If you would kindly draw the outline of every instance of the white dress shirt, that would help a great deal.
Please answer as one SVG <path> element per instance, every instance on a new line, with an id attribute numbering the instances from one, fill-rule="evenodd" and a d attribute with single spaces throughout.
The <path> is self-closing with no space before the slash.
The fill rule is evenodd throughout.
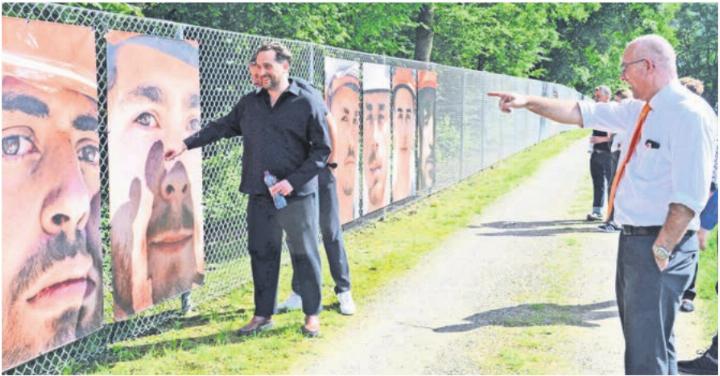
<path id="1" fill-rule="evenodd" d="M 666 219 L 670 203 L 679 203 L 693 210 L 695 214 L 687 229 L 696 231 L 699 227 L 699 215 L 707 202 L 717 138 L 717 116 L 709 105 L 700 97 L 691 93 L 675 80 L 660 90 L 649 102 L 651 109 L 645 122 L 640 138 L 617 189 L 614 206 L 615 213 L 614 220 L 621 224 L 636 226 L 662 226 Z M 617 133 L 629 143 L 644 102 L 637 100 L 627 100 L 620 103 L 603 103 L 579 102 L 584 127 Z M 621 164 L 629 145 L 623 145 Z"/>

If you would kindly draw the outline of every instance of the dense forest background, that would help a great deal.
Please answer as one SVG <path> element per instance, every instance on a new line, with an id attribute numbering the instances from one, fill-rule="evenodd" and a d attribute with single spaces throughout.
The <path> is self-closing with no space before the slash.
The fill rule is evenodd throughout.
<path id="1" fill-rule="evenodd" d="M 716 3 L 473 3 L 466 4 L 370 3 L 228 3 L 121 3 L 105 4 L 71 3 L 73 5 L 252 34 L 300 40 L 371 53 L 434 62 L 442 64 L 557 82 L 589 95 L 596 85 L 606 84 L 615 89 L 623 86 L 619 78 L 621 54 L 626 43 L 641 34 L 656 33 L 667 38 L 677 48 L 679 76 L 694 76 L 705 84 L 705 97 L 714 107 L 717 102 L 718 7 Z"/>

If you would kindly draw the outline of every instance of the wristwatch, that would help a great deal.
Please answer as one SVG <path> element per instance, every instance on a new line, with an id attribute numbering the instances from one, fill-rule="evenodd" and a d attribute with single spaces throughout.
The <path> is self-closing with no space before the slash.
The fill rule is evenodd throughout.
<path id="1" fill-rule="evenodd" d="M 657 245 L 654 245 L 652 248 L 655 257 L 661 260 L 665 260 L 669 259 L 672 252 L 666 249 L 665 247 Z"/>

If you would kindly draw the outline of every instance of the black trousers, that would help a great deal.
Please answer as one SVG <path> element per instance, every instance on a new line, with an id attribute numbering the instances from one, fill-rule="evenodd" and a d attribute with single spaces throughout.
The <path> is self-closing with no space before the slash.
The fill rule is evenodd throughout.
<path id="1" fill-rule="evenodd" d="M 597 208 L 603 206 L 606 194 L 609 195 L 609 191 L 612 183 L 613 169 L 612 153 L 608 151 L 593 151 L 590 160 L 590 169 L 593 185 L 593 207 Z"/>
<path id="2" fill-rule="evenodd" d="M 656 265 L 651 247 L 657 236 L 633 236 L 620 234 L 616 276 L 616 294 L 618 309 L 625 341 L 625 374 L 677 374 L 677 356 L 675 346 L 673 328 L 683 292 L 690 283 L 699 247 L 696 235 L 685 236 L 674 250 L 667 268 L 661 272 Z"/>
<path id="3" fill-rule="evenodd" d="M 343 239 L 339 215 L 339 206 L 336 188 L 336 181 L 334 176 L 328 166 L 320 172 L 318 177 L 319 189 L 318 193 L 319 199 L 319 223 L 325 250 L 331 274 L 335 284 L 335 294 L 350 291 L 351 288 L 349 266 Z M 292 285 L 293 291 L 299 292 L 299 282 L 297 273 L 293 273 Z"/>
<path id="4" fill-rule="evenodd" d="M 288 204 L 285 208 L 277 210 L 269 196 L 251 196 L 248 203 L 247 213 L 248 245 L 251 262 L 254 286 L 255 315 L 269 317 L 274 313 L 276 300 L 281 256 L 282 233 L 285 232 L 292 265 L 298 280 L 298 294 L 302 297 L 303 311 L 306 315 L 317 315 L 321 309 L 321 266 L 318 251 L 318 207 L 315 193 L 307 196 L 287 198 Z"/>

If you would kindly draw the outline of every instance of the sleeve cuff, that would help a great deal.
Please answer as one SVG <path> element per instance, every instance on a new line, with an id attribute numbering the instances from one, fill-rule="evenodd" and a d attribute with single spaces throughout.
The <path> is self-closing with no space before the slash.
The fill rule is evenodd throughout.
<path id="1" fill-rule="evenodd" d="M 704 208 L 705 204 L 702 200 L 698 200 L 694 199 L 688 195 L 675 193 L 671 198 L 670 203 L 674 203 L 683 205 L 692 210 L 693 210 L 696 217 L 700 215 L 700 214 Z"/>

